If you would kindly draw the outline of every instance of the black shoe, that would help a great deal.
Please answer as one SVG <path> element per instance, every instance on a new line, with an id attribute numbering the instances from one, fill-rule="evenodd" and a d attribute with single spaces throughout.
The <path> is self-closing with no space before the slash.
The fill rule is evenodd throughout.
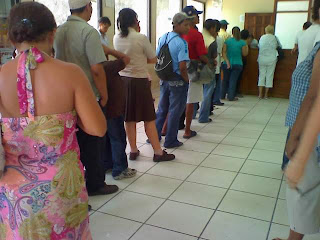
<path id="1" fill-rule="evenodd" d="M 218 103 L 214 103 L 214 105 L 219 106 L 224 106 L 226 104 L 221 102 L 220 102 Z"/>
<path id="2" fill-rule="evenodd" d="M 164 145 L 164 148 L 170 149 L 175 148 L 181 147 L 183 144 L 183 143 L 178 141 L 177 143 L 167 146 L 168 145 Z"/>
<path id="3" fill-rule="evenodd" d="M 185 129 L 185 125 L 181 125 L 180 127 L 179 125 L 179 130 L 181 130 Z"/>
<path id="4" fill-rule="evenodd" d="M 171 154 L 169 154 L 165 151 L 163 151 L 163 155 L 154 155 L 153 161 L 156 162 L 160 162 L 171 161 L 175 159 L 175 155 Z"/>
<path id="5" fill-rule="evenodd" d="M 88 205 L 88 211 L 90 212 L 92 210 L 92 206 L 90 205 Z"/>
<path id="6" fill-rule="evenodd" d="M 90 196 L 105 195 L 107 195 L 112 194 L 118 191 L 119 190 L 118 186 L 114 185 L 107 185 L 105 182 L 105 185 L 97 190 L 98 191 L 92 192 L 88 192 L 89 197 Z"/>
<path id="7" fill-rule="evenodd" d="M 212 119 L 210 118 L 209 117 L 208 121 L 204 122 L 199 121 L 199 123 L 208 123 L 212 122 Z"/>

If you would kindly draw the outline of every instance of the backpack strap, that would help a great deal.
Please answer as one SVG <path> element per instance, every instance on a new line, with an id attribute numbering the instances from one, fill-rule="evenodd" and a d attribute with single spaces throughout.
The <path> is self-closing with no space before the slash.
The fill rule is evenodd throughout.
<path id="1" fill-rule="evenodd" d="M 166 44 L 168 44 L 175 38 L 179 36 L 180 35 L 176 35 L 170 39 Z M 168 34 L 169 34 L 168 32 L 166 39 L 167 41 Z M 165 40 L 165 42 L 166 42 L 166 41 Z"/>

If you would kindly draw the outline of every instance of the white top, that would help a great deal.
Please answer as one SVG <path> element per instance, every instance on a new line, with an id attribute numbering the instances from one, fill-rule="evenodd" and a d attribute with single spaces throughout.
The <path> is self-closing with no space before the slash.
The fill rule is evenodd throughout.
<path id="1" fill-rule="evenodd" d="M 262 64 L 270 64 L 277 60 L 278 54 L 277 48 L 279 44 L 278 43 L 276 36 L 271 34 L 265 34 L 260 38 L 259 45 L 259 53 L 258 62 Z"/>
<path id="2" fill-rule="evenodd" d="M 302 62 L 305 60 L 312 50 L 316 42 L 320 40 L 320 35 L 318 35 L 320 32 L 320 24 L 314 24 L 302 33 L 298 40 L 299 52 L 297 66 Z"/>
<path id="3" fill-rule="evenodd" d="M 216 39 L 218 48 L 217 49 L 218 55 L 216 59 L 217 63 L 216 72 L 216 74 L 220 74 L 221 70 L 222 58 L 222 54 L 224 42 L 223 38 L 222 38 L 218 36 L 217 37 Z"/>
<path id="4" fill-rule="evenodd" d="M 142 78 L 148 78 L 147 60 L 155 58 L 156 56 L 155 50 L 153 49 L 149 40 L 146 36 L 137 32 L 133 28 L 129 28 L 129 35 L 126 37 L 121 37 L 120 33 L 114 36 L 114 46 L 115 50 L 119 51 L 129 56 L 131 60 L 129 64 L 127 65 L 125 69 L 119 72 L 120 75 L 125 77 Z"/>
<path id="5" fill-rule="evenodd" d="M 299 39 L 300 39 L 304 31 L 302 30 L 301 30 L 297 33 L 295 41 L 295 44 L 298 44 L 299 43 Z"/>
<path id="6" fill-rule="evenodd" d="M 108 47 L 110 46 L 109 40 L 106 34 L 101 34 L 103 33 L 99 32 L 100 36 L 100 40 L 102 44 Z"/>

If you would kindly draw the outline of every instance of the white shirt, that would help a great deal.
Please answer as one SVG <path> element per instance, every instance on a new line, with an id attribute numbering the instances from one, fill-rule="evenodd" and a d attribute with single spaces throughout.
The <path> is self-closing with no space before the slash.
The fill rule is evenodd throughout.
<path id="1" fill-rule="evenodd" d="M 220 74 L 221 70 L 222 58 L 222 54 L 224 42 L 223 38 L 222 38 L 218 36 L 217 37 L 216 39 L 218 48 L 217 49 L 218 55 L 216 59 L 217 63 L 216 72 L 216 74 Z"/>
<path id="2" fill-rule="evenodd" d="M 258 62 L 262 64 L 270 64 L 277 60 L 278 53 L 277 49 L 278 45 L 278 42 L 276 36 L 271 34 L 265 34 L 260 38 L 259 45 L 259 53 Z"/>
<path id="3" fill-rule="evenodd" d="M 302 30 L 301 30 L 297 33 L 296 37 L 295 42 L 295 44 L 297 44 L 298 46 L 299 40 L 301 37 L 304 31 Z"/>
<path id="4" fill-rule="evenodd" d="M 110 43 L 109 45 L 109 41 L 108 38 L 106 34 L 101 34 L 103 33 L 99 32 L 100 36 L 100 40 L 102 44 L 108 47 L 109 47 Z"/>
<path id="5" fill-rule="evenodd" d="M 319 36 L 320 30 L 320 24 L 314 24 L 302 33 L 298 40 L 299 52 L 297 66 L 302 62 L 305 60 L 312 50 L 316 42 L 320 40 L 320 34 Z"/>
<path id="6" fill-rule="evenodd" d="M 120 33 L 114 36 L 113 43 L 114 41 L 114 46 L 115 50 L 119 51 L 129 56 L 131 60 L 129 64 L 127 65 L 125 69 L 119 72 L 120 75 L 125 77 L 142 78 L 148 78 L 147 61 L 148 59 L 152 59 L 156 57 L 155 51 L 151 45 L 148 38 L 144 35 L 137 32 L 133 28 L 129 28 L 129 35 L 126 37 L 121 37 Z"/>

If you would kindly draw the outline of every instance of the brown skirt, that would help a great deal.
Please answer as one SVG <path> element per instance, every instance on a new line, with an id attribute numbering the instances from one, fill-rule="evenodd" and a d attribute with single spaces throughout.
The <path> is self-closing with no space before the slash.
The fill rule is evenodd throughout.
<path id="1" fill-rule="evenodd" d="M 156 117 L 150 83 L 147 78 L 140 78 L 122 77 L 125 86 L 126 100 L 125 118 L 125 122 L 129 122 L 154 121 Z"/>

